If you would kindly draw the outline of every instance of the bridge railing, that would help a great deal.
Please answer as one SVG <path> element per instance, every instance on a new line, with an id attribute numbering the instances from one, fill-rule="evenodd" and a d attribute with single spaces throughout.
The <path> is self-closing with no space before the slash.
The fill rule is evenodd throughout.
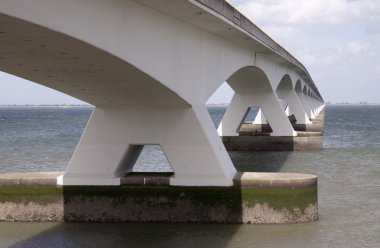
<path id="1" fill-rule="evenodd" d="M 306 83 L 322 98 L 309 73 L 302 63 L 300 62 L 292 55 L 285 49 L 271 38 L 258 27 L 231 5 L 227 2 L 223 0 L 195 0 L 200 3 L 220 14 L 226 18 L 246 31 L 271 50 L 278 54 L 293 64 L 297 67 L 301 69 L 300 73 Z"/>

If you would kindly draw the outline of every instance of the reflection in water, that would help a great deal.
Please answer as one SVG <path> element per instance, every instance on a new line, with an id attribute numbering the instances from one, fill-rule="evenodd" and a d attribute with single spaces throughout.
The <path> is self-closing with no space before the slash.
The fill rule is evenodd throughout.
<path id="1" fill-rule="evenodd" d="M 185 248 L 204 247 L 217 247 L 219 248 L 228 247 L 294 247 L 298 244 L 307 246 L 311 239 L 314 238 L 313 231 L 308 224 L 291 225 L 240 225 L 186 224 L 133 223 L 115 223 L 111 224 L 97 223 L 88 224 L 84 223 L 72 223 L 68 224 L 59 224 L 47 230 L 41 230 L 41 233 L 37 235 L 8 247 L 122 247 L 135 247 L 144 248 L 159 247 L 174 248 L 181 247 Z M 24 230 L 26 223 L 12 223 Z M 293 246 L 283 246 L 283 244 L 290 244 Z"/>
<path id="2" fill-rule="evenodd" d="M 29 223 L 15 222 L 11 223 L 7 222 L 0 222 L 0 247 L 28 247 L 28 243 L 33 240 L 40 235 L 47 231 L 52 230 L 61 223 Z M 45 246 L 40 246 L 43 247 Z"/>
<path id="3" fill-rule="evenodd" d="M 307 244 L 313 236 L 313 231 L 308 224 L 290 225 L 237 225 L 189 224 L 129 223 L 115 223 L 111 224 L 99 223 L 72 223 L 68 224 L 58 224 L 47 230 L 41 230 L 41 233 L 37 235 L 8 247 L 104 247 L 135 247 L 144 248 L 159 247 L 174 248 L 181 247 L 185 248 L 204 247 L 216 247 L 220 248 L 227 247 L 288 247 L 282 244 Z M 25 223 L 11 223 L 21 229 L 25 229 Z M 38 224 L 35 224 L 38 230 Z"/>
<path id="4" fill-rule="evenodd" d="M 164 247 L 227 247 L 231 236 L 233 236 L 240 227 L 239 225 L 207 225 L 191 224 L 129 223 L 90 223 L 71 223 L 69 224 L 59 224 L 33 237 L 15 244 L 10 247 L 137 247 L 141 248 Z M 22 226 L 23 224 L 15 224 Z"/>

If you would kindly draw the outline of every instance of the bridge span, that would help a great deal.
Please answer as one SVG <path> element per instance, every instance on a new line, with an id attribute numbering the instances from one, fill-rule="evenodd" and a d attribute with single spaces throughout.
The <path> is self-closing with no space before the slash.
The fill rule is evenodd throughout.
<path id="1" fill-rule="evenodd" d="M 291 137 L 298 136 L 285 112 L 293 113 L 298 125 L 309 125 L 324 107 L 323 99 L 307 70 L 301 63 L 230 5 L 222 0 L 64 0 L 1 0 L 0 5 L 0 70 L 52 88 L 92 104 L 95 108 L 67 169 L 59 183 L 66 185 L 120 185 L 120 179 L 131 171 L 143 145 L 150 144 L 160 144 L 174 171 L 174 175 L 170 179 L 170 185 L 196 186 L 232 186 L 236 171 L 219 136 L 237 136 L 249 109 L 260 106 L 261 110 L 254 123 L 264 124 L 268 122 L 272 130 L 271 136 Z M 229 83 L 235 93 L 219 127 L 216 131 L 204 104 L 223 82 Z"/>

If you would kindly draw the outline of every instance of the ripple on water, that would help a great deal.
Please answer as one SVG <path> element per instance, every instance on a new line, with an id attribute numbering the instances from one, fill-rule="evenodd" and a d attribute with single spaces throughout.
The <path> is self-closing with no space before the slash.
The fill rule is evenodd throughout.
<path id="1" fill-rule="evenodd" d="M 0 235 L 1 245 L 18 247 L 184 247 L 317 247 L 380 247 L 380 164 L 380 106 L 327 106 L 325 124 L 324 150 L 309 152 L 230 152 L 231 159 L 239 170 L 250 171 L 273 171 L 306 173 L 318 175 L 319 187 L 319 204 L 320 220 L 314 223 L 291 225 L 228 225 L 121 223 L 115 224 L 53 223 L 0 223 Z M 57 109 L 27 109 L 17 110 L 0 108 L 0 171 L 63 170 L 67 164 L 88 118 L 91 112 L 91 108 L 61 110 Z M 154 150 L 148 151 L 145 161 L 154 161 L 163 167 L 167 166 Z M 216 126 L 222 117 L 225 109 L 213 107 L 209 110 Z"/>

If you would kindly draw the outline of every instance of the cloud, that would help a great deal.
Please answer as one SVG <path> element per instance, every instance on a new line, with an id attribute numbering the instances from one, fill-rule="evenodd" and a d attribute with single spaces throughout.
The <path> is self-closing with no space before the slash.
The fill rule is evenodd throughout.
<path id="1" fill-rule="evenodd" d="M 366 61 L 368 62 L 368 66 L 373 66 L 378 62 L 380 62 L 380 46 L 378 43 L 374 43 L 359 41 L 351 41 L 346 44 L 344 48 L 344 52 L 349 55 L 354 57 L 354 59 L 360 63 Z"/>
<path id="2" fill-rule="evenodd" d="M 376 0 L 362 0 L 358 1 L 340 0 L 310 0 L 306 1 L 302 0 L 273 0 L 267 1 L 259 0 L 255 1 L 245 0 L 232 0 L 231 3 L 245 15 L 270 35 L 276 38 L 283 38 L 288 39 L 296 36 L 299 32 L 298 30 L 330 25 L 337 26 L 344 24 L 350 23 L 354 25 L 358 22 L 363 22 L 366 32 L 375 34 L 380 33 L 380 1 Z"/>
<path id="3" fill-rule="evenodd" d="M 323 1 L 317 0 L 309 0 L 307 1 L 301 0 L 253 1 L 236 1 L 229 1 L 246 15 L 253 20 L 265 25 L 269 22 L 285 25 L 326 24 L 337 24 L 347 20 L 354 21 L 357 19 L 370 17 L 375 20 L 379 17 L 380 9 L 380 2 L 377 0 L 364 0 L 358 1 L 336 0 Z"/>
<path id="4" fill-rule="evenodd" d="M 264 27 L 263 26 L 263 31 L 271 35 L 277 39 L 282 40 L 290 40 L 291 38 L 296 36 L 299 32 L 297 28 L 289 26 L 288 26 L 268 25 Z"/>
<path id="5" fill-rule="evenodd" d="M 377 36 L 365 37 L 364 35 L 369 33 L 373 34 L 380 33 L 380 0 L 361 0 L 357 1 L 347 0 L 310 0 L 306 1 L 302 0 L 233 0 L 232 3 L 261 28 L 292 53 L 307 66 L 327 67 L 336 64 L 355 63 L 361 62 L 365 60 L 375 62 L 375 56 L 380 57 L 380 45 L 377 44 Z"/>
<path id="6" fill-rule="evenodd" d="M 378 20 L 375 21 L 371 20 L 372 21 L 368 23 L 365 28 L 366 33 L 370 35 L 379 35 L 380 33 L 380 18 L 379 16 Z"/>
<path id="7" fill-rule="evenodd" d="M 375 73 L 380 75 L 380 64 L 377 64 L 374 69 Z"/>
<path id="8" fill-rule="evenodd" d="M 321 68 L 330 67 L 334 65 L 339 64 L 338 62 L 342 60 L 345 55 L 343 50 L 341 46 L 332 45 L 327 47 L 311 48 L 305 48 L 301 50 L 296 52 L 296 57 L 301 61 L 308 67 Z"/>
<path id="9" fill-rule="evenodd" d="M 371 44 L 367 42 L 353 41 L 343 44 L 333 44 L 325 46 L 316 47 L 310 48 L 304 48 L 296 51 L 294 55 L 308 67 L 324 68 L 329 67 L 342 67 L 347 68 L 351 66 L 367 65 L 369 67 L 377 63 L 377 61 L 380 56 L 380 50 L 378 45 Z"/>
<path id="10" fill-rule="evenodd" d="M 356 55 L 361 53 L 367 51 L 370 45 L 366 42 L 359 42 L 351 41 L 353 42 L 349 42 L 346 46 L 347 51 L 353 54 L 357 54 Z"/>
<path id="11" fill-rule="evenodd" d="M 378 79 L 380 72 L 380 0 L 286 0 L 230 0 L 230 2 L 264 31 L 297 58 L 308 70 L 327 100 L 348 100 L 353 99 L 353 94 L 358 98 L 368 101 L 379 101 L 373 92 L 380 92 L 380 86 Z M 367 90 L 363 91 L 357 90 L 361 85 L 365 85 Z M 342 86 L 351 91 L 341 91 Z"/>

